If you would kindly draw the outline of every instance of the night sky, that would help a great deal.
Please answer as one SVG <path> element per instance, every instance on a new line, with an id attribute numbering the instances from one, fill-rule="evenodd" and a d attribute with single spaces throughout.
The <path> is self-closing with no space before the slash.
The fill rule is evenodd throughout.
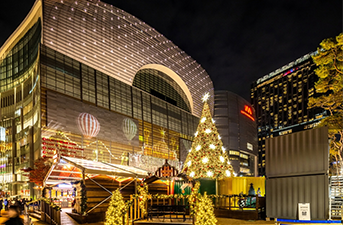
<path id="1" fill-rule="evenodd" d="M 230 90 L 250 100 L 250 85 L 253 81 L 286 64 L 316 49 L 322 39 L 337 36 L 342 30 L 342 0 L 280 0 L 276 1 L 252 0 L 209 0 L 205 1 L 181 0 L 104 0 L 104 1 L 124 10 L 145 22 L 167 37 L 204 67 L 212 79 L 216 90 Z M 25 17 L 33 4 L 35 0 L 12 0 L 6 1 L 0 0 L 0 44 L 1 46 Z"/>

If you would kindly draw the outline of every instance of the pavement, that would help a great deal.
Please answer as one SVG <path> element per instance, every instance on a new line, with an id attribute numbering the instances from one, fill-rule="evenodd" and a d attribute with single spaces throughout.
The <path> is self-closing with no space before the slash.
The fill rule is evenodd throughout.
<path id="1" fill-rule="evenodd" d="M 247 220 L 249 221 L 236 219 L 224 218 L 217 218 L 218 222 L 217 225 L 241 225 L 239 224 L 248 225 L 268 225 L 275 224 L 275 222 L 274 221 L 254 220 Z M 64 225 L 79 225 L 79 223 L 78 223 L 69 216 L 66 214 L 66 210 L 62 210 L 61 215 L 61 224 Z M 32 219 L 32 225 L 51 225 L 47 223 L 34 218 L 30 218 Z M 97 223 L 89 223 L 86 225 L 104 225 L 104 222 L 99 222 Z"/>

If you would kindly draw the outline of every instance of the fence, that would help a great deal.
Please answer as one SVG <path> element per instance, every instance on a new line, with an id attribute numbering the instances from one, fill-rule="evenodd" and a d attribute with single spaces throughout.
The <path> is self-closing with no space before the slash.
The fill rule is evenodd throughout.
<path id="1" fill-rule="evenodd" d="M 55 225 L 61 225 L 61 219 L 60 210 L 58 209 L 56 209 L 49 204 L 44 201 L 40 201 L 41 213 L 41 220 L 50 224 Z"/>

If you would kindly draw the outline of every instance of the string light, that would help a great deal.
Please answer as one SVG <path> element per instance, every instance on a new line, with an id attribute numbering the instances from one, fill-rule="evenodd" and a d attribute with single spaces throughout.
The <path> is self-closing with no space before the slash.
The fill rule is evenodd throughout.
<path id="1" fill-rule="evenodd" d="M 196 138 L 198 134 L 198 131 L 194 134 L 195 136 Z"/>
<path id="2" fill-rule="evenodd" d="M 209 146 L 211 149 L 215 149 L 215 145 L 214 144 L 210 144 Z"/>
<path id="3" fill-rule="evenodd" d="M 213 172 L 212 171 L 208 171 L 207 174 L 208 177 L 212 177 L 213 176 Z"/>
<path id="4" fill-rule="evenodd" d="M 202 161 L 204 164 L 208 162 L 210 160 L 206 157 L 205 158 L 204 157 Z"/>
<path id="5" fill-rule="evenodd" d="M 197 152 L 198 151 L 202 148 L 201 147 L 199 144 L 196 148 Z"/>
<path id="6" fill-rule="evenodd" d="M 206 117 L 203 117 L 200 122 L 203 123 L 206 121 Z"/>
<path id="7" fill-rule="evenodd" d="M 219 157 L 219 158 L 222 163 L 225 161 L 225 158 L 222 156 Z"/>
<path id="8" fill-rule="evenodd" d="M 206 129 L 205 132 L 205 133 L 209 134 L 207 133 L 211 133 L 211 130 L 210 129 Z"/>

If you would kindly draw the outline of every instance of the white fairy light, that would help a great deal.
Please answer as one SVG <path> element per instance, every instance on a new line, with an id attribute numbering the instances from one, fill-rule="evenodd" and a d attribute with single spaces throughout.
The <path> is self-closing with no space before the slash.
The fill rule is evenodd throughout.
<path id="1" fill-rule="evenodd" d="M 231 161 L 226 162 L 228 163 L 228 165 L 232 164 L 229 162 Z"/>
<path id="2" fill-rule="evenodd" d="M 196 172 L 191 172 L 190 175 L 190 177 L 194 177 L 195 173 Z"/>
<path id="3" fill-rule="evenodd" d="M 210 144 L 209 146 L 211 149 L 215 149 L 215 145 L 214 144 Z"/>
<path id="4" fill-rule="evenodd" d="M 208 162 L 210 160 L 206 157 L 202 159 L 202 161 L 204 164 Z"/>
<path id="5" fill-rule="evenodd" d="M 198 133 L 198 131 L 196 131 L 195 135 L 194 133 L 195 137 L 197 137 Z"/>
<path id="6" fill-rule="evenodd" d="M 228 170 L 224 171 L 226 172 L 226 176 L 230 177 L 231 176 L 231 172 Z"/>
<path id="7" fill-rule="evenodd" d="M 219 158 L 222 163 L 225 161 L 225 158 L 222 156 L 219 157 Z"/>
<path id="8" fill-rule="evenodd" d="M 218 134 L 218 139 L 221 140 L 221 136 L 219 135 Z"/>
<path id="9" fill-rule="evenodd" d="M 200 122 L 203 123 L 206 121 L 206 117 L 203 117 Z"/>
<path id="10" fill-rule="evenodd" d="M 212 177 L 213 176 L 213 172 L 212 171 L 208 171 L 207 174 L 208 177 Z"/>
<path id="11" fill-rule="evenodd" d="M 190 161 L 187 163 L 188 167 L 191 166 L 191 161 Z"/>
<path id="12" fill-rule="evenodd" d="M 224 154 L 226 152 L 226 148 L 222 146 L 222 150 Z"/>
<path id="13" fill-rule="evenodd" d="M 215 121 L 212 117 L 211 121 L 212 119 L 212 123 L 215 123 Z"/>
<path id="14" fill-rule="evenodd" d="M 191 149 L 189 149 L 189 152 L 191 152 Z"/>
<path id="15" fill-rule="evenodd" d="M 209 134 L 207 133 L 211 133 L 211 130 L 210 129 L 206 129 L 205 132 L 205 133 Z"/>
<path id="16" fill-rule="evenodd" d="M 196 151 L 198 151 L 202 148 L 201 147 L 199 144 L 196 148 Z"/>

